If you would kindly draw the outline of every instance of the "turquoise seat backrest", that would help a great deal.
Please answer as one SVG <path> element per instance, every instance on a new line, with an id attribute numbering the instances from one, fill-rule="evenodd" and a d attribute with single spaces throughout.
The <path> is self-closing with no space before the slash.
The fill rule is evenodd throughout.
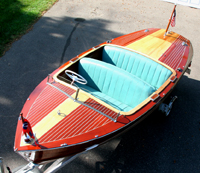
<path id="1" fill-rule="evenodd" d="M 138 77 L 149 84 L 158 89 L 170 76 L 172 73 L 170 70 L 158 63 L 141 55 L 134 52 L 117 47 L 109 46 L 105 46 L 103 50 L 102 59 L 102 61 L 109 63 L 118 67 Z"/>
<path id="2" fill-rule="evenodd" d="M 113 98 L 134 108 L 136 106 L 143 101 L 152 94 L 155 90 L 155 88 L 154 88 L 147 83 L 132 75 L 126 71 L 119 68 L 110 64 L 100 61 L 89 58 L 84 58 L 79 61 L 78 73 L 81 75 L 88 81 L 87 86 L 88 86 L 109 96 Z"/>

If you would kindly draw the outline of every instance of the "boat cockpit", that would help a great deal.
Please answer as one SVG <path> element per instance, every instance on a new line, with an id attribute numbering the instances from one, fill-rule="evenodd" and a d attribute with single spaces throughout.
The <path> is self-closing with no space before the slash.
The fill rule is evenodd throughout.
<path id="1" fill-rule="evenodd" d="M 108 45 L 104 45 L 94 48 L 93 50 L 79 58 L 76 58 L 54 75 L 54 80 L 65 85 L 73 84 L 75 87 L 79 88 L 85 92 L 102 101 L 106 104 L 112 107 L 118 111 L 123 112 L 129 114 L 139 106 L 140 107 L 149 101 L 151 96 L 156 94 L 158 95 L 160 91 L 168 85 L 171 77 L 175 75 L 175 71 L 160 62 L 154 60 L 150 58 L 119 46 Z"/>

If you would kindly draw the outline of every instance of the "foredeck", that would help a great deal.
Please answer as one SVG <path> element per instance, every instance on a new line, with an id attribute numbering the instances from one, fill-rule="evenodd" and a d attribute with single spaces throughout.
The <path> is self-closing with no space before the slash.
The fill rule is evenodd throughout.
<path id="1" fill-rule="evenodd" d="M 42 144 L 73 137 L 83 134 L 103 126 L 112 121 L 112 120 L 98 112 L 101 112 L 114 119 L 118 118 L 117 117 L 117 113 L 107 108 L 93 99 L 86 96 L 82 94 L 79 94 L 79 100 L 83 102 L 85 105 L 80 104 L 74 101 L 61 92 L 55 88 L 49 85 L 47 85 L 40 94 L 35 101 L 29 111 L 26 117 L 31 124 L 34 133 L 40 144 Z M 56 86 L 68 93 L 72 95 L 75 94 L 75 90 L 71 88 L 57 83 Z M 30 144 L 26 144 L 22 139 L 20 146 L 25 146 Z M 92 107 L 93 109 L 88 108 Z"/>

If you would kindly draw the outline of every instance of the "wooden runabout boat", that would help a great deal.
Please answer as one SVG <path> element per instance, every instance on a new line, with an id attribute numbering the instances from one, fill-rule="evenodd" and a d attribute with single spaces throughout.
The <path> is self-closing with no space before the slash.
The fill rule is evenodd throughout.
<path id="1" fill-rule="evenodd" d="M 16 134 L 14 150 L 26 159 L 35 163 L 40 163 L 76 154 L 94 148 L 112 138 L 124 132 L 152 113 L 167 97 L 176 85 L 191 64 L 193 52 L 192 46 L 189 40 L 174 32 L 168 32 L 166 35 L 164 29 L 158 29 L 152 28 L 139 31 L 110 40 L 88 50 L 75 57 L 57 69 L 41 82 L 30 95 L 23 108 L 19 117 Z M 24 124 L 23 119 L 29 123 L 29 131 L 24 131 L 28 128 Z"/>

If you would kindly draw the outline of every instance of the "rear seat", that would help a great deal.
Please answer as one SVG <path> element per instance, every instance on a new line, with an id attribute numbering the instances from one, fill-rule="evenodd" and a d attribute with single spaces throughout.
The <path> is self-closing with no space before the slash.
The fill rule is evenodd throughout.
<path id="1" fill-rule="evenodd" d="M 112 106 L 113 107 L 121 111 L 127 112 L 134 108 L 152 94 L 156 89 L 146 82 L 133 75 L 126 71 L 110 64 L 104 62 L 89 58 L 82 58 L 79 62 L 78 73 L 84 77 L 88 81 L 87 85 L 78 84 L 80 88 L 84 88 L 91 94 Z"/>
<path id="2" fill-rule="evenodd" d="M 158 63 L 141 55 L 134 52 L 117 47 L 109 46 L 105 46 L 103 50 L 102 59 L 102 61 L 109 63 L 118 67 L 128 72 L 146 82 L 157 89 L 161 86 L 162 86 L 165 81 L 169 78 L 172 73 L 170 70 Z"/>

